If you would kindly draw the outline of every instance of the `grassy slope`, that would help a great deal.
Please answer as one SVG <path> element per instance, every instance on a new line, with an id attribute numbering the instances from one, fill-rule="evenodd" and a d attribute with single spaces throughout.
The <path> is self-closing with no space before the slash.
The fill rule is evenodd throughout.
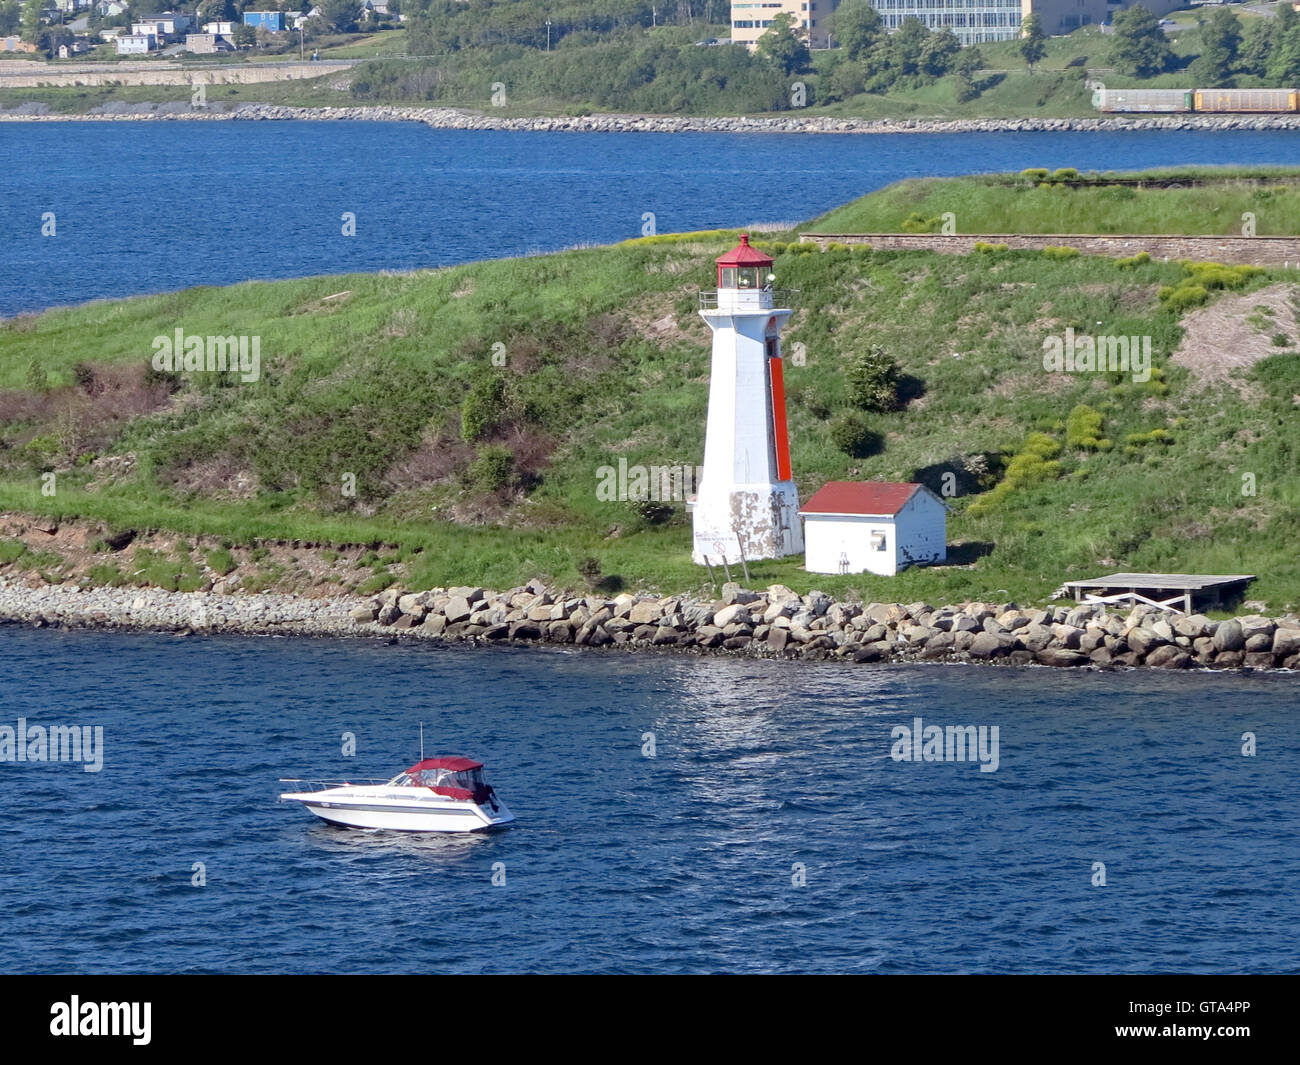
<path id="1" fill-rule="evenodd" d="M 596 500 L 596 469 L 617 462 L 669 465 L 699 461 L 707 389 L 708 333 L 694 312 L 694 293 L 709 282 L 711 257 L 731 244 L 729 234 L 691 242 L 647 242 L 403 275 L 360 275 L 213 288 L 58 310 L 5 322 L 0 334 L 0 419 L 0 508 L 84 515 L 118 526 L 157 526 L 188 533 L 398 545 L 412 561 L 411 584 L 480 581 L 504 587 L 538 572 L 573 584 L 585 556 L 635 585 L 667 589 L 697 586 L 681 507 L 669 526 L 649 526 L 626 505 Z M 961 564 L 909 572 L 896 579 L 811 577 L 793 559 L 754 566 L 754 581 L 858 591 L 868 599 L 1045 598 L 1063 580 L 1114 568 L 1260 573 L 1252 594 L 1280 607 L 1300 601 L 1300 568 L 1292 542 L 1300 509 L 1295 356 L 1275 355 L 1244 399 L 1231 389 L 1207 389 L 1170 366 L 1163 387 L 1045 374 L 1040 367 L 1042 337 L 1063 331 L 1153 335 L 1158 366 L 1178 343 L 1178 317 L 1160 306 L 1155 290 L 1180 278 L 1182 267 L 1157 262 L 1127 270 L 1106 259 L 1059 260 L 1031 252 L 951 257 L 922 253 L 780 254 L 780 283 L 803 290 L 787 339 L 807 345 L 808 365 L 789 369 L 793 461 L 803 495 L 831 477 L 938 479 L 956 456 L 1007 452 L 1037 428 L 1062 441 L 1067 412 L 1083 400 L 1105 413 L 1104 434 L 1122 445 L 1104 454 L 1064 450 L 1061 479 L 1022 489 L 984 515 L 965 514 L 969 499 L 957 499 L 949 533 Z M 116 424 L 70 381 L 77 361 L 128 377 L 148 364 L 152 338 L 179 326 L 190 334 L 244 333 L 262 336 L 263 379 L 244 386 L 191 382 L 155 412 Z M 851 459 L 832 445 L 827 422 L 846 401 L 845 359 L 871 342 L 884 344 L 925 389 L 903 412 L 870 416 L 884 448 L 867 459 Z M 471 384 L 491 370 L 488 352 L 499 339 L 508 349 L 509 417 L 477 450 L 459 441 L 460 406 Z M 491 493 L 474 476 L 476 452 L 492 441 L 514 449 L 526 486 Z M 98 467 L 72 464 L 69 449 L 99 455 L 135 453 L 135 473 L 87 492 Z M 1168 428 L 1172 444 L 1125 450 L 1126 434 Z M 20 406 L 34 359 L 49 381 L 36 406 Z M 262 486 L 252 498 L 234 499 L 225 489 L 243 473 Z M 39 495 L 39 473 L 61 468 L 57 498 Z M 337 487 L 343 472 L 357 473 L 359 500 L 342 500 Z M 1257 475 L 1259 495 L 1240 496 L 1241 472 Z"/>
<path id="2" fill-rule="evenodd" d="M 1254 212 L 1259 235 L 1295 233 L 1300 213 L 1300 180 L 1293 171 L 1263 169 L 1252 171 L 1249 180 L 1216 180 L 1204 185 L 1199 182 L 1216 177 L 1213 170 L 1199 169 L 1160 171 L 1163 182 L 1188 183 L 1186 188 L 1156 187 L 1141 189 L 1129 187 L 1075 188 L 1058 185 L 1043 187 L 1027 181 L 1003 177 L 908 180 L 827 213 L 809 226 L 812 231 L 827 233 L 895 232 L 914 213 L 934 220 L 946 211 L 955 213 L 958 233 L 1112 233 L 1240 235 L 1243 212 Z"/>

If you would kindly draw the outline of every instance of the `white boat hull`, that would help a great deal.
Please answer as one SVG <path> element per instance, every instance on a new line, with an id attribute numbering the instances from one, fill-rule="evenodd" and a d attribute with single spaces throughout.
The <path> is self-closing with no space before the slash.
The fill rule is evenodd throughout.
<path id="1" fill-rule="evenodd" d="M 345 786 L 310 792 L 285 793 L 280 796 L 281 801 L 300 803 L 323 820 L 348 827 L 415 832 L 465 832 L 488 831 L 503 827 L 514 820 L 513 814 L 499 800 L 495 811 L 490 804 L 477 804 L 468 800 L 451 799 L 431 792 L 419 794 L 426 789 L 402 787 Z"/>

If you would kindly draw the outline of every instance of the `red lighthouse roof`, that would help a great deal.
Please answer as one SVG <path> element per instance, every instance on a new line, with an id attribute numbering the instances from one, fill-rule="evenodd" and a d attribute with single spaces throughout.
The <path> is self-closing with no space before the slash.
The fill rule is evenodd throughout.
<path id="1" fill-rule="evenodd" d="M 718 267 L 744 267 L 771 266 L 774 261 L 771 257 L 749 245 L 749 234 L 742 234 L 740 244 L 732 250 L 716 260 Z"/>

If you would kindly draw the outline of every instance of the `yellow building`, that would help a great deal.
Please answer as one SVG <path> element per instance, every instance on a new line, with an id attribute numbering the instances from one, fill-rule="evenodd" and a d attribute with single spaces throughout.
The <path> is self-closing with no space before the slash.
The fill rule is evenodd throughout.
<path id="1" fill-rule="evenodd" d="M 792 16 L 795 27 L 804 31 L 802 36 L 812 48 L 828 48 L 828 18 L 839 0 L 733 0 L 731 7 L 732 42 L 746 44 L 751 49 L 777 16 L 784 13 Z"/>

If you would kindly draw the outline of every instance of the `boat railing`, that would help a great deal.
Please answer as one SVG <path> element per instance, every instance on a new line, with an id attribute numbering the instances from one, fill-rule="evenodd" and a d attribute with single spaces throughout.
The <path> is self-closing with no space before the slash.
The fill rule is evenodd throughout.
<path id="1" fill-rule="evenodd" d="M 280 778 L 277 782 L 298 785 L 302 786 L 295 790 L 307 792 L 325 790 L 331 788 L 346 786 L 376 786 L 390 783 L 391 778 L 356 778 L 345 781 L 333 781 L 311 780 L 292 778 Z"/>

